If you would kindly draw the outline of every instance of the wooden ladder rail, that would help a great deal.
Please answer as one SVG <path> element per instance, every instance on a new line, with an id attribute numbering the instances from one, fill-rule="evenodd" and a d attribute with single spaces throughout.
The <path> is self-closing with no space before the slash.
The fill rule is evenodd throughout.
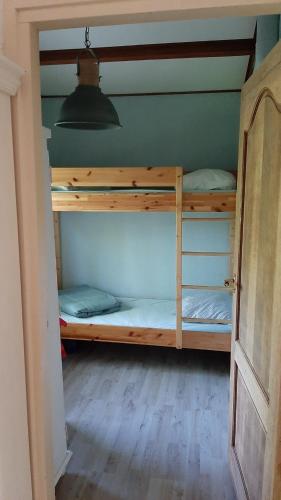
<path id="1" fill-rule="evenodd" d="M 182 349 L 183 342 L 182 323 L 182 216 L 183 184 L 183 172 L 182 167 L 177 167 L 176 178 L 176 245 L 176 349 Z"/>

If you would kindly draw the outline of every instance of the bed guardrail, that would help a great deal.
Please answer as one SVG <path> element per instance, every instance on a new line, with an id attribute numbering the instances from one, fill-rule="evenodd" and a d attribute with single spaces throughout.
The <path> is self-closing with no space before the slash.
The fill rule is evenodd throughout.
<path id="1" fill-rule="evenodd" d="M 118 187 L 122 188 L 129 187 L 133 188 L 158 187 L 175 187 L 177 180 L 177 172 L 182 171 L 182 167 L 169 166 L 165 167 L 149 167 L 93 167 L 89 168 L 79 167 L 52 167 L 52 187 Z"/>

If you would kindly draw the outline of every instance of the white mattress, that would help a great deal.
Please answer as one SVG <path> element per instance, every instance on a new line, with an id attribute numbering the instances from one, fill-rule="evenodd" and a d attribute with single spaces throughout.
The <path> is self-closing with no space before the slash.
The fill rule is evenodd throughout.
<path id="1" fill-rule="evenodd" d="M 164 189 L 158 188 L 121 188 L 117 189 L 113 188 L 112 189 L 108 188 L 91 188 L 67 187 L 61 186 L 63 187 L 53 187 L 52 190 L 54 192 L 77 192 L 90 193 L 88 194 L 95 193 L 108 193 L 112 194 L 117 193 L 171 193 L 175 192 L 175 188 L 168 188 Z M 204 193 L 209 192 L 226 193 L 233 192 L 237 191 L 232 189 L 226 190 L 193 190 L 183 189 L 183 192 Z"/>
<path id="2" fill-rule="evenodd" d="M 118 193 L 155 193 L 162 192 L 160 193 L 171 192 L 175 192 L 175 188 L 168 188 L 164 189 L 158 188 L 106 188 L 97 188 L 93 187 L 91 188 L 83 187 L 79 187 L 71 186 L 73 187 L 61 186 L 55 186 L 57 187 L 52 187 L 52 191 L 57 192 L 72 192 L 95 193 L 111 193 L 109 194 Z"/>
<path id="3" fill-rule="evenodd" d="M 175 329 L 176 325 L 176 302 L 173 300 L 147 299 L 120 298 L 122 305 L 120 311 L 114 313 L 101 315 L 83 319 L 74 317 L 61 312 L 61 318 L 68 323 L 92 324 L 101 325 L 123 326 L 148 328 Z M 199 323 L 183 323 L 183 331 L 194 331 L 224 333 L 231 333 L 231 325 Z"/>

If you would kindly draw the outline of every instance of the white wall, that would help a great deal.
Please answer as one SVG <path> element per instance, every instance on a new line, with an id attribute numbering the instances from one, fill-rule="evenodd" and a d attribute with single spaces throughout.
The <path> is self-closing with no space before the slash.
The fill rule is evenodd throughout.
<path id="1" fill-rule="evenodd" d="M 50 398 L 51 405 L 50 412 L 52 433 L 53 467 L 54 485 L 64 472 L 69 456 L 67 449 L 65 426 L 64 397 L 63 389 L 62 366 L 60 346 L 59 308 L 57 290 L 55 250 L 54 231 L 53 216 L 51 206 L 50 175 L 49 158 L 47 148 L 47 138 L 51 138 L 49 129 L 43 129 L 43 162 L 45 169 L 45 195 L 46 227 L 47 235 L 46 240 L 47 274 L 45 280 L 47 292 L 47 328 L 45 357 L 44 362 L 48 369 L 48 385 L 50 392 Z"/>
<path id="2" fill-rule="evenodd" d="M 19 254 L 18 229 L 14 169 L 11 117 L 10 95 L 15 93 L 18 86 L 21 70 L 0 55 L 0 159 L 1 181 L 2 190 L 0 200 L 0 232 L 1 236 L 0 253 L 0 270 L 1 282 L 0 305 L 0 329 L 1 337 L 0 360 L 0 399 L 1 403 L 0 420 L 0 500 L 28 500 L 32 499 L 31 484 L 27 409 L 22 318 L 21 288 Z"/>
<path id="3" fill-rule="evenodd" d="M 110 292 L 116 295 L 123 296 L 161 298 L 175 298 L 175 236 L 176 232 L 175 215 L 170 213 L 130 213 L 126 214 L 110 213 L 61 213 L 62 243 L 63 281 L 64 287 L 80 284 L 89 284 Z M 228 251 L 228 228 L 227 223 L 195 223 L 184 225 L 184 249 L 192 251 L 200 250 L 211 251 Z M 223 257 L 184 257 L 184 281 L 189 283 L 208 284 L 222 284 L 224 278 L 228 277 L 228 266 L 227 259 Z"/>

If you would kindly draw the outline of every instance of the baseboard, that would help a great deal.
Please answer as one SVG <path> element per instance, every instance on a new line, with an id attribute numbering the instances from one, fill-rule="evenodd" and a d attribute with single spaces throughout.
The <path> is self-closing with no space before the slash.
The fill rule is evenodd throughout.
<path id="1" fill-rule="evenodd" d="M 55 479 L 55 485 L 57 484 L 60 478 L 64 475 L 68 464 L 73 454 L 71 450 L 67 450 L 66 453 L 65 457 L 63 461 L 56 474 Z"/>

